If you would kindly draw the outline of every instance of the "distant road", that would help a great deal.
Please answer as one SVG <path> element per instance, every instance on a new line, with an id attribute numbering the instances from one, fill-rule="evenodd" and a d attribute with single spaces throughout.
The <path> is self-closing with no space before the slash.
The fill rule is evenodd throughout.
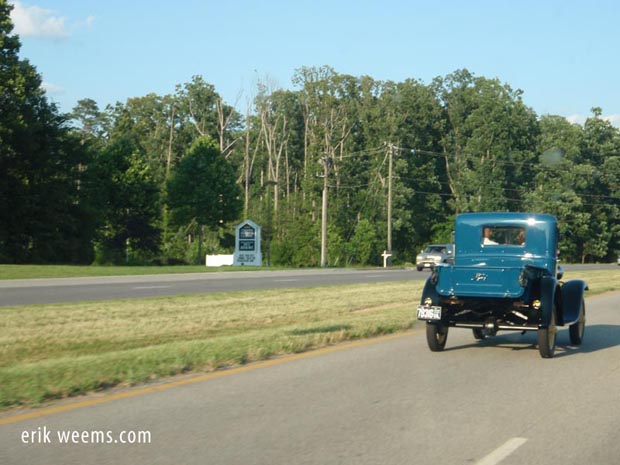
<path id="1" fill-rule="evenodd" d="M 334 269 L 313 270 L 259 271 L 225 272 L 109 277 L 69 278 L 18 280 L 0 281 L 0 306 L 37 304 L 167 296 L 235 291 L 322 286 L 422 279 L 426 279 L 428 272 L 420 272 L 409 270 L 378 269 L 374 270 Z"/>
<path id="2" fill-rule="evenodd" d="M 168 296 L 232 291 L 306 287 L 411 280 L 422 280 L 428 278 L 428 271 L 418 272 L 414 270 L 390 269 L 313 269 L 307 270 L 223 272 L 110 277 L 65 278 L 18 280 L 8 280 L 0 281 L 0 306 L 38 304 Z M 612 269 L 617 265 L 565 265 L 565 270 L 581 270 Z"/>

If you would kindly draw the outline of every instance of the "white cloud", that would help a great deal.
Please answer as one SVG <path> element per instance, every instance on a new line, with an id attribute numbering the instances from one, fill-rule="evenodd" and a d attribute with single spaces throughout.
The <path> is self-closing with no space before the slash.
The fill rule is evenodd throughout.
<path id="1" fill-rule="evenodd" d="M 592 117 L 592 115 L 587 116 L 583 115 L 575 114 L 564 118 L 572 124 L 576 124 L 583 125 L 588 118 Z M 614 127 L 620 128 L 620 114 L 615 114 L 613 115 L 602 115 L 600 118 L 611 123 Z"/>
<path id="2" fill-rule="evenodd" d="M 10 15 L 15 27 L 14 32 L 23 37 L 40 37 L 63 38 L 68 37 L 68 34 L 65 23 L 67 18 L 58 16 L 53 10 L 44 9 L 37 6 L 25 6 L 18 0 L 13 3 L 14 8 Z"/>
<path id="3" fill-rule="evenodd" d="M 42 82 L 41 86 L 45 91 L 48 94 L 60 94 L 64 93 L 65 89 L 55 84 L 48 82 L 43 81 L 45 82 Z"/>
<path id="4" fill-rule="evenodd" d="M 68 25 L 67 18 L 59 15 L 56 11 L 42 8 L 35 5 L 29 6 L 24 5 L 21 1 L 16 0 L 12 3 L 14 7 L 11 13 L 11 18 L 14 24 L 14 32 L 22 37 L 68 38 L 76 28 L 90 28 L 94 23 L 95 19 L 92 15 L 81 21 L 73 22 Z"/>
<path id="5" fill-rule="evenodd" d="M 570 116 L 566 117 L 565 116 L 566 120 L 572 124 L 577 124 L 582 125 L 586 122 L 586 117 L 582 115 L 576 114 Z"/>
<path id="6" fill-rule="evenodd" d="M 90 29 L 93 25 L 95 21 L 96 17 L 92 15 L 89 15 L 88 17 L 83 20 L 74 22 L 72 25 L 72 29 L 74 30 L 79 29 Z"/>
<path id="7" fill-rule="evenodd" d="M 603 119 L 610 122 L 613 126 L 620 128 L 620 115 L 618 114 L 614 114 L 616 115 L 612 115 L 602 116 L 602 120 Z"/>

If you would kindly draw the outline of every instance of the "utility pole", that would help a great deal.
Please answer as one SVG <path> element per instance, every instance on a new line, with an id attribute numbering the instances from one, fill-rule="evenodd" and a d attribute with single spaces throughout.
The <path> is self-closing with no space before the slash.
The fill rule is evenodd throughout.
<path id="1" fill-rule="evenodd" d="M 321 159 L 324 169 L 323 177 L 324 181 L 322 195 L 322 207 L 321 230 L 321 258 L 320 267 L 326 267 L 327 263 L 327 254 L 326 250 L 327 222 L 328 192 L 328 178 L 329 166 L 332 160 L 326 156 Z"/>
<path id="2" fill-rule="evenodd" d="M 271 249 L 270 244 L 271 244 L 273 224 L 271 202 L 272 204 L 271 194 L 270 196 L 269 187 L 278 185 L 277 181 L 272 181 L 270 180 L 265 182 L 266 195 L 267 199 L 267 226 L 265 229 L 266 249 L 267 253 L 267 267 L 271 267 Z"/>
<path id="3" fill-rule="evenodd" d="M 392 186 L 393 164 L 393 158 L 394 146 L 391 142 L 388 145 L 388 154 L 389 158 L 388 171 L 388 193 L 387 216 L 387 253 L 392 254 Z"/>

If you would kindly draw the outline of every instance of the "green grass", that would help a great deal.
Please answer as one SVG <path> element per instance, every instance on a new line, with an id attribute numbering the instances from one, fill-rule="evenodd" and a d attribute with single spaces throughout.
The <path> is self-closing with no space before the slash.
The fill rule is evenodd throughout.
<path id="1" fill-rule="evenodd" d="M 407 330 L 416 324 L 414 310 L 420 298 L 423 281 L 412 281 L 299 289 L 237 292 L 205 295 L 84 303 L 5 307 L 0 309 L 0 408 L 39 404 L 48 400 L 86 393 L 114 386 L 126 386 L 187 372 L 203 372 L 265 359 L 278 355 L 296 353 L 346 341 Z M 590 287 L 589 295 L 620 290 L 620 269 L 567 273 L 565 279 L 585 279 Z"/>
<path id="2" fill-rule="evenodd" d="M 228 266 L 220 267 L 207 267 L 199 265 L 189 266 L 86 266 L 64 265 L 0 265 L 0 280 L 13 279 L 58 278 L 88 277 L 111 276 L 142 275 L 184 273 L 198 273 L 224 271 L 273 270 L 279 268 L 241 267 L 232 267 Z"/>

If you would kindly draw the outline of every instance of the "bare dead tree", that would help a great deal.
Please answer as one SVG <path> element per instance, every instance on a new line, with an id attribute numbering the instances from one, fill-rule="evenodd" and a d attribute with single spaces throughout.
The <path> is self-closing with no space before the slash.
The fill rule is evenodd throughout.
<path id="1" fill-rule="evenodd" d="M 251 145 L 252 144 L 250 131 L 251 127 L 251 105 L 248 100 L 246 114 L 246 121 L 244 158 L 242 180 L 244 187 L 244 216 L 247 217 L 249 208 L 250 196 L 250 187 L 254 164 L 260 145 L 262 136 L 262 132 L 258 132 L 258 137 L 254 144 L 253 151 Z"/>
<path id="2" fill-rule="evenodd" d="M 235 113 L 233 108 L 238 104 L 241 96 L 241 92 L 239 92 L 235 101 L 233 107 L 226 107 L 220 97 L 216 101 L 216 108 L 218 119 L 217 129 L 218 133 L 220 151 L 227 158 L 231 155 L 234 145 L 241 137 L 236 138 L 231 140 L 228 136 L 229 135 L 227 130 L 232 122 L 232 119 Z"/>

